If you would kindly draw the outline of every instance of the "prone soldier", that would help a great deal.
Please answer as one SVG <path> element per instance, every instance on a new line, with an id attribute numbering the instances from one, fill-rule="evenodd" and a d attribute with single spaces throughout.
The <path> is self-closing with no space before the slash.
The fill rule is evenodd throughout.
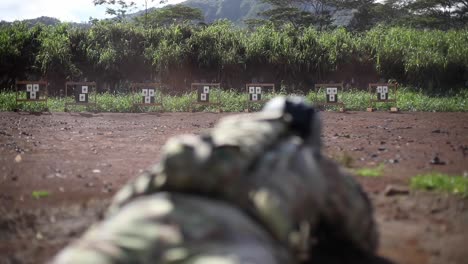
<path id="1" fill-rule="evenodd" d="M 287 98 L 279 97 L 269 102 L 261 112 L 248 115 L 230 116 L 222 120 L 208 133 L 200 136 L 190 135 L 179 136 L 169 140 L 164 147 L 161 161 L 119 191 L 114 198 L 104 220 L 90 228 L 83 237 L 69 245 L 52 262 L 56 264 L 89 263 L 113 264 L 118 263 L 242 263 L 275 264 L 292 263 L 326 263 L 327 256 L 342 256 L 342 263 L 349 263 L 348 253 L 359 258 L 360 263 L 388 263 L 375 256 L 378 241 L 376 227 L 370 202 L 358 184 L 338 166 L 321 154 L 320 123 L 318 113 L 299 98 Z"/>

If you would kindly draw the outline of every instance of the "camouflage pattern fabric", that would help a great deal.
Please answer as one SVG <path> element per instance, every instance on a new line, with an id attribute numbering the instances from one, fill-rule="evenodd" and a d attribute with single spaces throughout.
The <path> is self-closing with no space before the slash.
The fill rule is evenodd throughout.
<path id="1" fill-rule="evenodd" d="M 55 259 L 55 263 L 69 264 L 74 263 L 93 263 L 97 264 L 134 263 L 148 264 L 161 263 L 203 263 L 230 264 L 253 263 L 275 264 L 290 263 L 288 252 L 275 241 L 254 221 L 239 210 L 228 203 L 200 197 L 182 194 L 161 192 L 136 199 L 108 218 L 103 222 L 93 227 L 80 239 L 67 248 Z"/>
<path id="2" fill-rule="evenodd" d="M 216 263 L 299 263 L 307 259 L 314 245 L 324 240 L 345 240 L 362 252 L 375 252 L 377 244 L 377 235 L 370 204 L 365 195 L 351 177 L 342 172 L 334 163 L 320 156 L 320 145 L 310 142 L 319 142 L 320 132 L 318 119 L 311 121 L 311 135 L 316 138 L 312 140 L 299 136 L 291 127 L 292 117 L 282 111 L 269 111 L 248 115 L 226 117 L 208 134 L 202 136 L 184 135 L 169 140 L 164 148 L 161 162 L 126 186 L 115 196 L 105 221 L 89 231 L 84 237 L 64 250 L 56 259 L 55 263 L 194 263 L 199 257 L 218 258 Z M 173 262 L 160 257 L 174 249 L 185 252 Z M 323 226 L 333 227 L 324 238 L 317 229 Z M 156 216 L 151 213 L 165 207 L 161 204 L 172 209 L 164 214 Z"/>

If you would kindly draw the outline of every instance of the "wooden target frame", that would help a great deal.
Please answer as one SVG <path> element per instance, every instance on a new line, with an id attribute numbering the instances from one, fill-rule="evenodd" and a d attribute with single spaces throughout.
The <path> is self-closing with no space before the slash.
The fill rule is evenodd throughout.
<path id="1" fill-rule="evenodd" d="M 194 105 L 213 105 L 218 106 L 218 112 L 221 112 L 221 94 L 220 83 L 191 83 L 191 92 L 196 92 L 196 100 L 192 100 L 191 107 L 190 111 L 194 112 Z M 217 91 L 212 92 L 213 88 Z"/>
<path id="2" fill-rule="evenodd" d="M 247 103 L 247 107 L 245 110 L 248 112 L 250 112 L 252 104 L 262 103 L 262 104 L 266 102 L 267 101 L 264 96 L 264 95 L 275 94 L 275 84 L 273 83 L 248 83 L 244 86 L 246 87 Z"/>
<path id="3" fill-rule="evenodd" d="M 65 87 L 65 98 L 68 98 L 68 96 L 73 94 L 75 97 L 75 103 L 70 103 L 66 102 L 64 107 L 64 111 L 67 112 L 69 111 L 68 106 L 84 106 L 88 107 L 93 105 L 96 111 L 97 105 L 97 86 L 96 82 L 75 82 L 69 81 L 71 82 L 66 82 Z M 93 101 L 89 103 L 90 96 L 88 96 L 94 92 Z M 69 90 L 71 90 L 74 92 L 69 94 Z"/>
<path id="4" fill-rule="evenodd" d="M 18 110 L 18 103 L 26 102 L 27 103 L 45 103 L 45 111 L 48 111 L 47 103 L 48 101 L 48 81 L 15 81 L 15 91 L 16 96 L 15 103 L 15 109 Z M 26 99 L 22 96 L 25 91 Z"/>
<path id="5" fill-rule="evenodd" d="M 366 111 L 372 112 L 375 111 L 375 107 L 377 103 L 393 103 L 390 109 L 391 112 L 398 112 L 399 110 L 397 107 L 398 88 L 398 84 L 394 83 L 370 83 L 368 87 L 369 96 L 369 106 Z M 391 91 L 393 96 L 389 96 Z"/>
<path id="6" fill-rule="evenodd" d="M 132 83 L 131 88 L 133 95 L 133 107 L 135 110 L 144 107 L 160 107 L 162 112 L 164 111 L 163 102 L 163 95 L 162 91 L 163 85 L 160 83 Z M 139 100 L 135 98 L 141 98 Z"/>
<path id="7" fill-rule="evenodd" d="M 326 106 L 328 105 L 337 106 L 341 107 L 339 109 L 340 112 L 345 112 L 345 103 L 339 100 L 340 96 L 339 95 L 344 91 L 344 87 L 343 83 L 318 83 L 320 84 L 315 84 L 314 89 L 315 94 L 316 93 L 317 97 L 322 89 L 325 89 L 325 101 L 317 101 L 313 103 L 318 106 Z"/>

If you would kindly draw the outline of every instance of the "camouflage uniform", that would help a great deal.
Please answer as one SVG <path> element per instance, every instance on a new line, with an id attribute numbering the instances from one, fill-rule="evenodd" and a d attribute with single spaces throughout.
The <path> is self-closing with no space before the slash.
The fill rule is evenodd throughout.
<path id="1" fill-rule="evenodd" d="M 54 263 L 289 263 L 299 263 L 308 259 L 315 246 L 331 241 L 345 241 L 361 252 L 374 252 L 377 244 L 377 237 L 369 201 L 355 182 L 330 161 L 320 155 L 320 123 L 313 110 L 300 103 L 293 103 L 293 111 L 288 111 L 286 105 L 292 102 L 280 98 L 263 112 L 248 115 L 232 116 L 224 119 L 208 134 L 201 136 L 187 135 L 174 138 L 168 141 L 164 148 L 161 162 L 120 190 L 114 198 L 105 220 L 89 230 L 80 240 L 72 244 L 57 256 Z"/>

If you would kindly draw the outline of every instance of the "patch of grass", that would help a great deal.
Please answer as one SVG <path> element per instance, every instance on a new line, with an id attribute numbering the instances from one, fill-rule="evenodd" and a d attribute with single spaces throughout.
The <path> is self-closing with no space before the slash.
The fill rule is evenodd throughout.
<path id="1" fill-rule="evenodd" d="M 420 91 L 416 91 L 407 88 L 403 88 L 398 90 L 398 102 L 397 106 L 403 111 L 460 112 L 468 112 L 468 90 L 462 90 L 458 92 L 454 92 L 449 95 L 444 97 L 427 95 Z M 133 112 L 133 99 L 139 100 L 130 94 L 121 93 L 117 94 L 103 93 L 97 95 L 97 111 L 102 112 Z M 221 110 L 225 112 L 243 112 L 247 105 L 247 95 L 233 90 L 223 90 L 220 92 Z M 367 91 L 357 90 L 351 90 L 339 94 L 339 100 L 345 103 L 347 110 L 356 111 L 365 111 L 369 104 L 369 95 Z M 192 103 L 196 100 L 196 94 L 193 92 L 177 96 L 163 96 L 164 111 L 169 112 L 174 112 L 189 111 Z M 12 111 L 15 107 L 15 92 L 2 92 L 0 95 L 0 111 Z M 50 97 L 47 105 L 50 111 L 55 112 L 63 112 L 65 102 L 73 102 L 73 98 L 64 98 Z M 45 104 L 35 103 L 23 103 L 18 107 L 24 111 L 38 111 L 44 108 Z M 306 95 L 306 99 L 310 102 L 325 102 L 324 94 L 317 94 L 312 91 Z M 218 110 L 219 106 L 194 105 L 196 111 L 214 111 Z M 376 105 L 377 109 L 389 109 L 391 104 L 381 103 Z M 262 104 L 256 103 L 251 103 L 251 110 L 255 111 L 261 109 Z M 157 111 L 160 107 L 147 107 L 145 111 Z M 336 111 L 338 107 L 328 105 L 327 109 Z M 265 94 L 262 99 L 268 100 L 272 95 Z M 212 101 L 214 98 L 216 90 L 213 90 Z M 86 109 L 81 106 L 82 111 Z M 73 110 L 81 110 L 79 108 Z"/>
<path id="2" fill-rule="evenodd" d="M 33 191 L 32 194 L 32 196 L 36 199 L 48 197 L 50 194 L 50 192 L 46 191 Z"/>
<path id="3" fill-rule="evenodd" d="M 431 190 L 445 192 L 453 194 L 460 195 L 464 197 L 468 197 L 468 178 L 460 176 L 453 176 L 436 172 L 426 174 L 422 174 L 415 176 L 411 179 L 410 184 L 411 188 L 416 189 Z"/>
<path id="4" fill-rule="evenodd" d="M 382 176 L 383 168 L 384 170 L 384 166 L 385 165 L 381 164 L 376 167 L 370 168 L 362 168 L 354 170 L 354 173 L 359 176 L 366 177 L 378 177 Z"/>

